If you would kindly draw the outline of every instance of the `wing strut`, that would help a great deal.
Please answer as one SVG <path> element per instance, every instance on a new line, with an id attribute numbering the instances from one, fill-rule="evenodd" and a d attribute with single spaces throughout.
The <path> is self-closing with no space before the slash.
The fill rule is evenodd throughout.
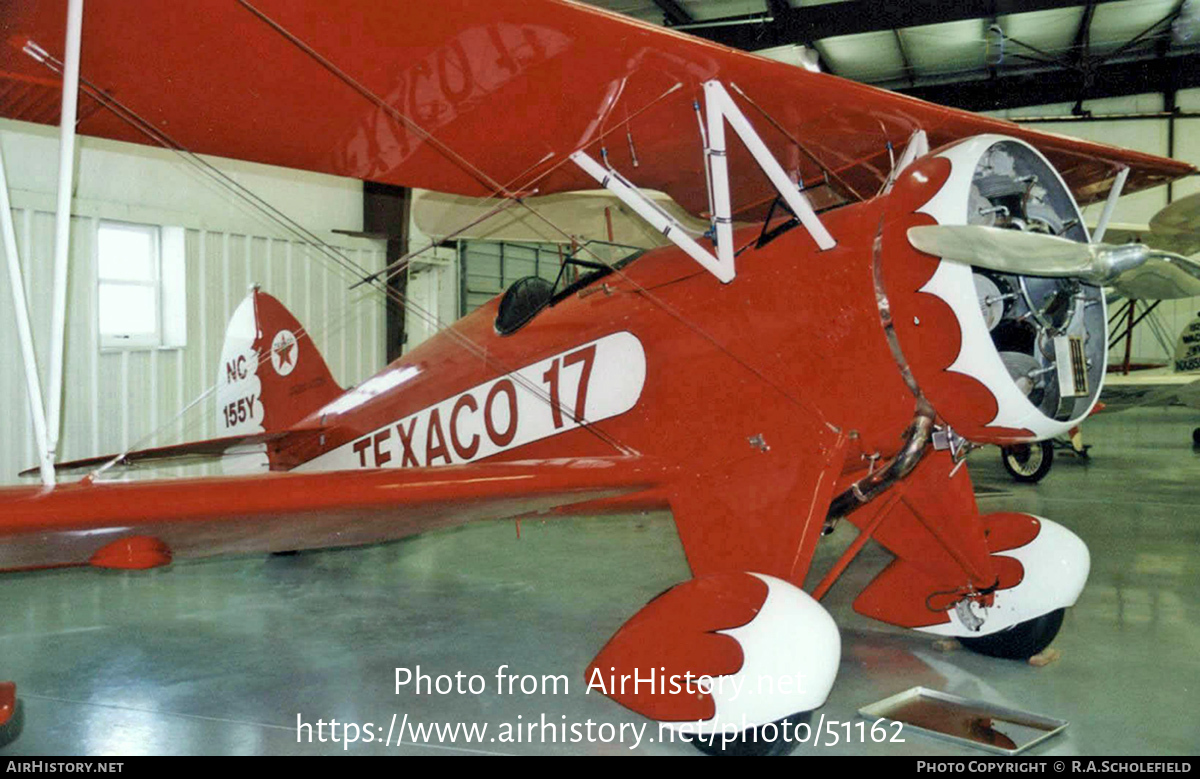
<path id="1" fill-rule="evenodd" d="M 47 446 L 47 426 L 27 304 L 9 197 L 9 191 L 2 153 L 0 153 L 0 225 L 9 274 L 10 287 L 27 385 L 27 391 L 34 431 L 39 454 L 39 466 L 44 486 L 52 487 L 55 482 L 53 451 Z"/>
<path id="2" fill-rule="evenodd" d="M 83 0 L 69 0 L 64 60 L 60 129 L 60 147 L 55 228 L 52 344 L 47 418 L 48 428 L 46 445 L 51 459 L 55 458 L 61 430 L 65 351 L 71 208 L 72 197 L 83 11 Z"/>
<path id="3" fill-rule="evenodd" d="M 1092 234 L 1091 241 L 1095 243 L 1101 243 L 1115 207 L 1117 200 L 1121 195 L 1130 171 L 1129 166 L 1122 166 L 1117 174 L 1115 181 L 1111 188 L 1098 223 Z"/>
<path id="4" fill-rule="evenodd" d="M 787 174 L 724 87 L 718 80 L 704 82 L 707 125 L 706 167 L 711 187 L 716 250 L 716 257 L 689 236 L 679 222 L 656 206 L 615 169 L 599 163 L 584 151 L 575 152 L 571 158 L 580 168 L 606 188 L 724 283 L 730 283 L 736 276 L 734 259 L 732 209 L 725 139 L 725 122 L 729 124 L 784 200 L 823 251 L 836 247 L 836 242 L 823 225 L 808 200 Z"/>

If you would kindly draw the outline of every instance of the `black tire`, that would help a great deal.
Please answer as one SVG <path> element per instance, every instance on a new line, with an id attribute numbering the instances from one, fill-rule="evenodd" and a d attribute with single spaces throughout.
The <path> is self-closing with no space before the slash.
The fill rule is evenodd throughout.
<path id="1" fill-rule="evenodd" d="M 684 738 L 700 751 L 709 756 L 785 756 L 790 754 L 800 742 L 808 739 L 810 732 L 809 727 L 799 728 L 801 724 L 807 725 L 810 721 L 812 712 L 801 712 L 760 727 L 747 729 L 733 739 L 726 741 L 723 734 L 685 736 Z M 790 738 L 784 740 L 785 722 Z M 796 730 L 803 732 L 803 738 L 796 737 Z M 774 740 L 766 740 L 765 736 L 775 735 Z"/>
<path id="2" fill-rule="evenodd" d="M 1193 430 L 1192 436 L 1194 446 L 1200 447 L 1200 427 L 1198 427 Z"/>
<path id="3" fill-rule="evenodd" d="M 1030 444 L 1020 444 L 1002 447 L 1002 463 L 1012 478 L 1021 483 L 1037 483 L 1050 471 L 1053 461 L 1054 444 L 1050 441 L 1041 441 Z"/>
<path id="4" fill-rule="evenodd" d="M 988 656 L 1006 659 L 1026 660 L 1042 651 L 1054 640 L 1062 625 L 1065 609 L 1061 608 L 1034 619 L 1019 623 L 1009 628 L 990 635 L 974 638 L 960 637 L 959 641 L 970 650 Z"/>
<path id="5" fill-rule="evenodd" d="M 24 710 L 22 700 L 17 700 L 12 715 L 6 723 L 0 727 L 0 749 L 14 742 L 22 732 L 24 723 Z"/>

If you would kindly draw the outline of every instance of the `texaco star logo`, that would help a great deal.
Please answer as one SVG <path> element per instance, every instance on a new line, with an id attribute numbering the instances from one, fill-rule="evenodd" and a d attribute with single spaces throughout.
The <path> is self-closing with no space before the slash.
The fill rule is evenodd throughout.
<path id="1" fill-rule="evenodd" d="M 296 336 L 289 330 L 284 329 L 279 331 L 273 338 L 271 350 L 271 362 L 278 376 L 287 376 L 294 370 L 298 357 L 298 348 Z"/>

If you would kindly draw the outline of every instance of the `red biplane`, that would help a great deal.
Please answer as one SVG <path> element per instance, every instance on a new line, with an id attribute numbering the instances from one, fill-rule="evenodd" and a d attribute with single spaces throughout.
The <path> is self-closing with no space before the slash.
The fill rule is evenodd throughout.
<path id="1" fill-rule="evenodd" d="M 649 506 L 670 508 L 694 577 L 647 604 L 600 651 L 591 667 L 720 678 L 803 674 L 803 688 L 729 699 L 721 685 L 681 694 L 612 693 L 619 702 L 655 720 L 736 730 L 714 750 L 778 750 L 756 729 L 821 707 L 839 669 L 839 630 L 818 601 L 869 538 L 896 558 L 855 600 L 856 611 L 894 625 L 952 637 L 985 654 L 1026 658 L 1050 643 L 1088 578 L 1089 551 L 1071 531 L 1043 517 L 978 511 L 964 458 L 972 444 L 1038 441 L 1074 427 L 1096 403 L 1106 368 L 1106 314 L 1101 285 L 1156 257 L 1146 247 L 1092 245 L 1078 207 L 1192 174 L 1190 165 L 983 118 L 753 56 L 564 0 L 511 0 L 377 3 L 372 0 L 220 0 L 198 10 L 176 3 L 90 0 L 83 20 L 79 133 L 490 199 L 498 206 L 537 210 L 529 196 L 605 187 L 674 244 L 608 264 L 580 253 L 556 284 L 529 278 L 347 392 L 337 385 L 300 324 L 273 297 L 255 290 L 233 316 L 221 360 L 217 410 L 221 439 L 120 456 L 126 464 L 262 447 L 271 474 L 119 484 L 96 481 L 0 491 L 0 570 L 72 565 L 142 569 L 188 557 L 373 543 L 478 519 L 542 512 L 592 514 Z M 4 69 L 12 78 L 51 84 L 64 67 L 65 2 L 22 0 L 6 10 Z M 811 594 L 801 589 L 822 534 L 842 519 L 860 528 L 859 538 Z M 638 188 L 661 190 L 709 227 L 698 235 Z M 997 303 L 982 306 L 980 289 L 996 290 Z"/>

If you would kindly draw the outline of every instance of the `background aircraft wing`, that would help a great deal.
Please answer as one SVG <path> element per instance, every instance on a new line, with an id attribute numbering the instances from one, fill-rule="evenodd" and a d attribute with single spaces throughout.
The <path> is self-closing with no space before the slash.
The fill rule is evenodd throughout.
<path id="1" fill-rule="evenodd" d="M 1107 408 L 1115 411 L 1141 406 L 1168 405 L 1175 402 L 1200 409 L 1200 373 L 1171 373 L 1170 368 L 1135 371 L 1128 375 L 1110 374 L 1106 379 L 1101 398 Z"/>
<path id="2" fill-rule="evenodd" d="M 386 3 L 369 0 L 212 0 L 200 6 L 151 0 L 93 0 L 85 8 L 81 72 L 88 85 L 81 102 L 79 132 L 143 144 L 159 133 L 192 151 L 465 195 L 487 195 L 499 189 L 545 194 L 594 188 L 595 183 L 566 159 L 584 145 L 594 154 L 606 145 L 611 163 L 642 187 L 664 191 L 694 215 L 707 211 L 701 144 L 695 104 L 709 78 L 727 83 L 778 159 L 809 185 L 817 207 L 874 195 L 889 175 L 892 154 L 918 129 L 926 130 L 932 148 L 968 136 L 995 131 L 1028 140 L 1049 157 L 1083 204 L 1105 196 L 1119 166 L 1129 166 L 1128 193 L 1195 172 L 1185 163 L 1036 131 L 769 60 L 586 6 L 555 0 L 414 0 Z M 28 0 L 10 5 L 0 22 L 6 42 L 0 60 L 0 115 L 49 123 L 57 121 L 57 78 L 54 69 L 21 52 L 28 40 L 61 58 L 66 4 L 58 0 Z M 774 199 L 773 191 L 738 141 L 731 143 L 734 215 L 745 219 Z"/>
<path id="3" fill-rule="evenodd" d="M 480 520 L 517 516 L 655 487 L 664 481 L 664 469 L 641 458 L 584 459 L 303 474 L 286 473 L 243 477 L 60 485 L 49 493 L 35 487 L 0 490 L 0 571 L 91 564 L 106 567 L 143 568 L 168 563 L 171 558 L 361 545 L 406 537 L 420 532 Z"/>

